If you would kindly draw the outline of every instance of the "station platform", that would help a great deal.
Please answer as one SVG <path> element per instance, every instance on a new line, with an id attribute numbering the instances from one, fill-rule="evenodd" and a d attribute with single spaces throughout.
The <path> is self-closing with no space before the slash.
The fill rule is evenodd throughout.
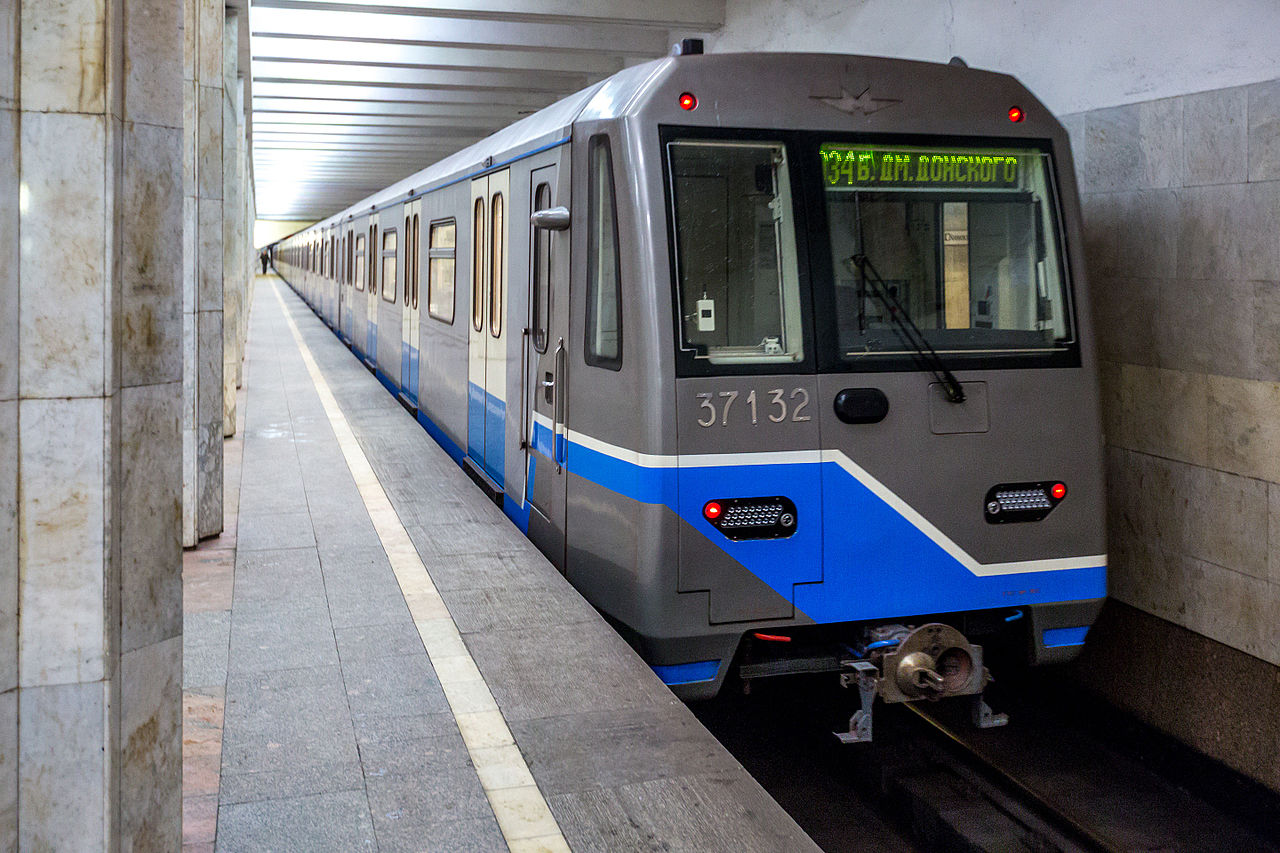
<path id="1" fill-rule="evenodd" d="M 798 851 L 819 849 L 359 362 L 278 277 L 258 277 L 246 355 L 243 442 L 227 452 L 227 533 L 188 553 L 184 569 L 184 850 L 693 851 Z"/>

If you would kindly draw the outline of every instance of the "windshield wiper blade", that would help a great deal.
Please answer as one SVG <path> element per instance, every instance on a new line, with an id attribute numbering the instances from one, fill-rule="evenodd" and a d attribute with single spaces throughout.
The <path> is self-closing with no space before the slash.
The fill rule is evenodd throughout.
<path id="1" fill-rule="evenodd" d="M 962 403 L 965 399 L 965 393 L 961 384 L 951 372 L 882 278 L 865 254 L 860 253 L 852 256 L 849 260 L 857 269 L 865 285 L 868 281 L 873 284 L 872 291 L 888 312 L 898 329 L 899 333 L 914 350 L 916 360 L 936 378 L 942 386 L 947 400 L 952 403 Z"/>

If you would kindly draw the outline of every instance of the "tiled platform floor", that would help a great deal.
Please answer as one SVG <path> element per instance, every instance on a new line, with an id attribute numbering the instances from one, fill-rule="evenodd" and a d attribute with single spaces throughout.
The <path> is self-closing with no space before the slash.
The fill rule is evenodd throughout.
<path id="1" fill-rule="evenodd" d="M 257 286 L 247 357 L 242 482 L 224 536 L 188 553 L 185 564 L 184 850 L 504 850 L 563 849 L 563 841 L 575 851 L 763 851 L 816 849 L 799 828 L 703 728 L 302 303 L 273 276 Z M 464 713 L 465 741 L 455 720 L 459 657 L 428 657 L 429 639 L 418 592 L 404 593 L 403 553 L 383 547 L 387 516 L 409 533 L 413 563 L 421 558 L 487 688 L 535 787 L 517 788 L 517 769 L 478 763 L 472 714 Z M 394 511 L 369 511 L 330 419 L 287 322 L 287 310 Z M 549 807 L 558 833 L 524 839 L 517 830 L 528 791 Z M 237 450 L 228 443 L 229 481 Z"/>

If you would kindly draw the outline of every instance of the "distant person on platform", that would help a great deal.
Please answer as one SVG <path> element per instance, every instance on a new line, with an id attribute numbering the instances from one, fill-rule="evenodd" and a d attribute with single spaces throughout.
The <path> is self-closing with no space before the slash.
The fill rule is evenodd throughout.
<path id="1" fill-rule="evenodd" d="M 262 272 L 264 275 L 267 273 L 269 265 L 269 254 L 265 252 L 260 254 L 260 260 L 262 267 Z"/>

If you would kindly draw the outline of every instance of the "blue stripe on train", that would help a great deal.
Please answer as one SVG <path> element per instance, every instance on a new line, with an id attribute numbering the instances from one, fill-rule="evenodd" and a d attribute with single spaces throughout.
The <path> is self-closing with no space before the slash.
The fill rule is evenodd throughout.
<path id="1" fill-rule="evenodd" d="M 1106 566 L 985 576 L 977 576 L 835 462 L 767 465 L 731 465 L 681 469 L 645 467 L 618 459 L 570 442 L 565 466 L 575 474 L 637 501 L 665 505 L 816 622 L 823 623 L 929 612 L 948 612 L 1105 597 Z M 784 493 L 797 503 L 797 532 L 786 540 L 729 541 L 702 517 L 702 504 L 707 498 Z M 549 447 L 551 430 L 540 424 L 535 425 L 535 445 Z"/>

